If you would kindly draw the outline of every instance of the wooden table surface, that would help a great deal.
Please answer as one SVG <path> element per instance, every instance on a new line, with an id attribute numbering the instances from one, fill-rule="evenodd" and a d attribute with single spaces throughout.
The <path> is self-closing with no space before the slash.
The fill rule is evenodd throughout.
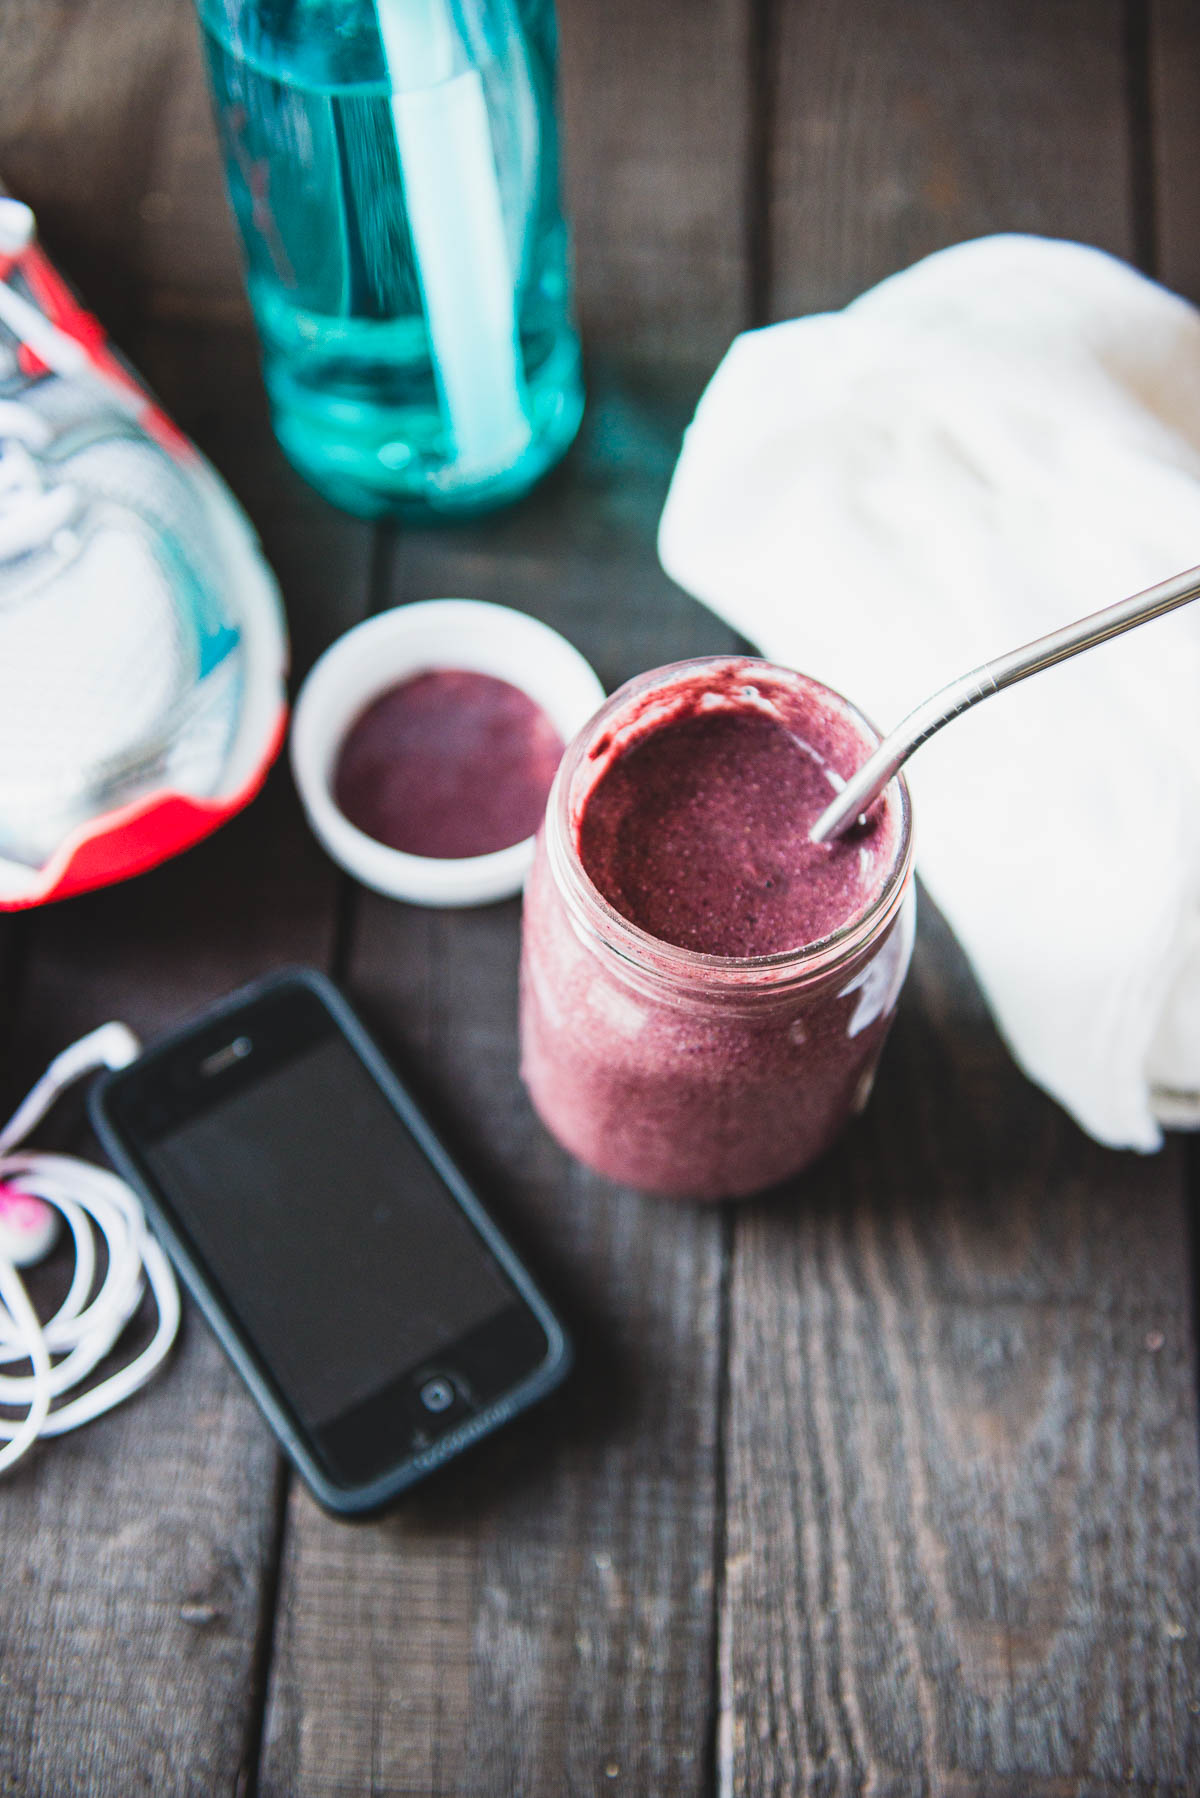
<path id="1" fill-rule="evenodd" d="M 282 1466 L 272 1438 L 193 1307 L 167 1373 L 129 1406 L 40 1452 L 0 1489 L 0 1791 L 24 1794 L 667 1794 L 1085 1795 L 1200 1791 L 1200 1518 L 1191 1218 L 1200 1160 L 1183 1138 L 1149 1159 L 1099 1149 L 1014 1070 L 950 935 L 926 907 L 913 973 L 868 1114 L 820 1167 L 773 1201 L 701 1210 L 619 1191 L 570 1162 L 534 1120 L 516 1077 L 517 903 L 449 915 L 383 902 L 340 877 L 311 841 L 283 766 L 248 813 L 205 845 L 134 884 L 0 923 L 0 1116 L 65 1042 L 109 1016 L 149 1034 L 269 966 L 300 958 L 338 974 L 409 1072 L 576 1329 L 579 1369 L 564 1393 L 381 1522 L 352 1527 L 324 1517 Z M 993 230 L 1030 230 L 1102 244 L 1200 300 L 1200 13 L 1176 0 L 560 0 L 566 135 L 591 398 L 580 445 L 530 502 L 483 524 L 431 532 L 368 527 L 324 506 L 284 466 L 267 430 L 187 0 L 0 0 L 0 175 L 39 210 L 47 244 L 248 507 L 283 584 L 301 674 L 326 643 L 373 608 L 436 595 L 471 595 L 528 608 L 573 638 L 610 686 L 655 663 L 730 646 L 729 632 L 664 578 L 653 551 L 657 516 L 690 407 L 732 335 L 745 326 L 836 304 L 936 247 Z"/>

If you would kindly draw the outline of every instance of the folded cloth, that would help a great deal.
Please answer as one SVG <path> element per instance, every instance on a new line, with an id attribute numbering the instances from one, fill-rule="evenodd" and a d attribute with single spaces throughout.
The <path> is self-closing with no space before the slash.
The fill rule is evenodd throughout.
<path id="1" fill-rule="evenodd" d="M 659 550 L 665 570 L 777 661 L 806 671 L 849 695 L 884 730 L 940 685 L 994 655 L 1200 562 L 1200 314 L 1108 254 L 1071 243 L 1004 235 L 953 247 L 882 283 L 839 313 L 804 318 L 739 337 L 715 374 L 687 434 L 660 526 Z M 1150 1151 L 1161 1144 L 1161 1125 L 1200 1126 L 1200 602 L 1007 691 L 955 721 L 909 761 L 919 873 L 959 938 L 1016 1061 L 1100 1142 Z"/>

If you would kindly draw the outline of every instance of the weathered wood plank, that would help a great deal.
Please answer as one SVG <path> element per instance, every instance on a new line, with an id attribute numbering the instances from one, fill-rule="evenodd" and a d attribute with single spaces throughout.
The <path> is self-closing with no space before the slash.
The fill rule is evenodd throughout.
<path id="1" fill-rule="evenodd" d="M 257 1660 L 264 1622 L 264 1579 L 278 1550 L 278 1462 L 273 1440 L 208 1331 L 189 1307 L 179 1352 L 160 1379 L 128 1406 L 37 1453 L 5 1483 L 0 1523 L 0 1788 L 29 1794 L 233 1791 L 256 1750 Z M 3 1115 L 54 1052 L 87 1028 L 116 1015 L 148 1035 L 276 962 L 330 957 L 337 877 L 308 838 L 282 767 L 251 811 L 179 860 L 124 887 L 84 897 L 25 920 L 5 920 L 6 933 L 23 952 L 16 1017 L 4 1019 L 8 1053 L 0 1102 Z M 319 506 L 286 470 L 268 438 L 248 341 L 229 335 L 210 342 L 165 332 L 144 347 L 146 367 L 180 421 L 191 427 L 247 501 L 282 574 L 303 662 L 364 605 L 370 531 Z"/>
<path id="2" fill-rule="evenodd" d="M 98 314 L 122 336 L 142 316 L 248 325 L 249 313 L 240 274 L 234 228 L 227 208 L 192 4 L 171 0 L 146 10 L 133 0 L 50 0 L 50 4 L 5 0 L 0 7 L 0 174 L 12 192 L 36 208 L 42 235 Z"/>
<path id="3" fill-rule="evenodd" d="M 706 1791 L 712 1666 L 714 1465 L 719 1359 L 720 1220 L 714 1213 L 656 1203 L 610 1188 L 568 1161 L 534 1121 L 516 1075 L 517 905 L 442 914 L 364 899 L 351 962 L 352 985 L 431 1101 L 453 1141 L 559 1298 L 578 1338 L 579 1369 L 562 1397 L 384 1523 L 354 1531 L 330 1522 L 297 1493 L 291 1511 L 263 1771 L 263 1792 L 540 1794 L 621 1789 L 684 1795 Z M 405 534 L 390 598 L 466 593 L 516 603 L 564 629 L 612 681 L 655 661 L 728 646 L 729 633 L 670 588 L 653 560 L 652 535 L 677 432 L 633 391 L 599 389 L 572 465 L 523 510 L 453 535 Z"/>
<path id="4" fill-rule="evenodd" d="M 164 85 L 152 158 L 142 171 L 136 209 L 138 226 L 134 245 L 136 289 L 143 314 L 156 319 L 231 324 L 249 328 L 251 314 L 243 283 L 237 232 L 227 200 L 194 8 L 189 0 L 174 0 L 168 8 L 171 30 L 164 49 Z"/>
<path id="5" fill-rule="evenodd" d="M 634 0 L 611 0 L 601 9 L 582 0 L 560 0 L 562 97 L 569 204 L 574 227 L 580 311 L 587 345 L 654 365 L 716 360 L 746 321 L 750 278 L 745 216 L 754 104 L 750 91 L 753 7 L 744 0 L 701 0 L 647 7 Z"/>
<path id="6" fill-rule="evenodd" d="M 1099 1150 L 1018 1076 L 987 1020 L 962 959 L 927 907 L 914 978 L 869 1114 L 843 1147 L 785 1198 L 738 1214 L 731 1274 L 728 1535 L 722 1610 L 722 1784 L 727 1791 L 1028 1794 L 1190 1790 L 1197 1761 L 1198 1482 L 1187 1244 L 1179 1155 L 1143 1160 Z M 985 230 L 1019 228 L 1081 237 L 1130 254 L 1135 242 L 1121 21 L 1116 8 L 893 8 L 870 0 L 859 7 L 784 9 L 775 104 L 771 314 L 833 303 L 940 244 Z"/>
<path id="7" fill-rule="evenodd" d="M 9 0 L 0 10 L 0 174 L 11 191 L 36 209 L 43 235 L 101 318 L 124 334 L 138 310 L 139 205 L 148 168 L 153 167 L 177 21 L 183 14 L 183 0 L 145 10 L 134 0 Z"/>
<path id="8" fill-rule="evenodd" d="M 736 1790 L 1038 1792 L 1185 1791 L 1200 1753 L 1196 1435 L 1187 1263 L 1182 1253 L 1178 1155 L 1143 1161 L 1088 1144 L 1047 1099 L 1020 1082 L 985 1018 L 948 932 L 926 915 L 914 979 L 869 1112 L 849 1143 L 788 1198 L 739 1217 L 732 1280 L 729 1540 L 724 1607 L 729 1678 L 727 1746 Z"/>
<path id="9" fill-rule="evenodd" d="M 938 248 L 988 232 L 1010 230 L 1084 238 L 1119 253 L 1129 253 L 1131 205 L 1120 7 L 1115 0 L 1018 1 L 1004 6 L 865 0 L 849 6 L 819 0 L 779 7 L 770 109 L 775 128 L 770 153 L 770 315 L 778 318 L 843 304 L 867 286 Z"/>
<path id="10" fill-rule="evenodd" d="M 1200 17 L 1187 0 L 1150 0 L 1148 7 L 1148 70 L 1153 138 L 1151 149 L 1156 204 L 1154 234 L 1158 255 L 1157 274 L 1167 285 L 1200 304 L 1200 190 L 1196 177 L 1200 140 Z"/>

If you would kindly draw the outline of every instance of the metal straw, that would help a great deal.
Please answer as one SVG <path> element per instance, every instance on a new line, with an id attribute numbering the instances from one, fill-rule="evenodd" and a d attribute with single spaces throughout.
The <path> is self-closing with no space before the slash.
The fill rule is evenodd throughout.
<path id="1" fill-rule="evenodd" d="M 953 681 L 919 705 L 894 729 L 816 821 L 809 835 L 815 844 L 837 837 L 867 809 L 914 750 L 956 716 L 1005 687 L 1200 597 L 1200 567 L 1194 567 L 1102 610 L 992 660 Z"/>

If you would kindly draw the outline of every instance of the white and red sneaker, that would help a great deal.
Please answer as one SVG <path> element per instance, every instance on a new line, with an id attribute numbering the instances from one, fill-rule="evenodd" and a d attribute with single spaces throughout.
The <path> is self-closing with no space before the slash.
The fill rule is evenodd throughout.
<path id="1" fill-rule="evenodd" d="M 285 720 L 286 635 L 278 590 L 248 522 L 217 475 L 114 355 L 98 322 L 83 310 L 35 242 L 30 209 L 0 193 L 0 911 L 30 906 L 134 875 L 189 846 L 246 804 L 258 789 L 281 743 Z"/>

